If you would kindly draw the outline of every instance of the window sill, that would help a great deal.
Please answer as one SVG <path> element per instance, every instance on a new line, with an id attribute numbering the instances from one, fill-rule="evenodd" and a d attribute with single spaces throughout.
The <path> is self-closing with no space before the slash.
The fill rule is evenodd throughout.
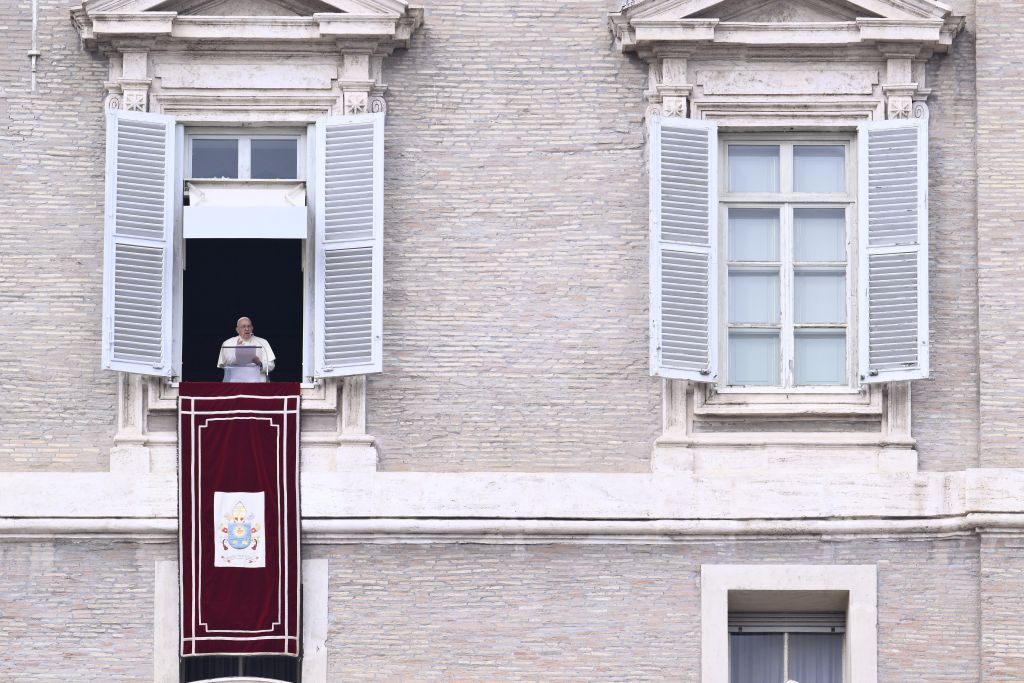
<path id="1" fill-rule="evenodd" d="M 752 391 L 735 388 L 694 387 L 694 416 L 707 417 L 791 417 L 795 418 L 818 417 L 850 417 L 881 416 L 883 411 L 882 388 L 878 385 L 870 385 L 862 389 L 844 388 L 821 391 L 790 390 L 762 391 Z"/>
<path id="2" fill-rule="evenodd" d="M 917 471 L 916 444 L 910 432 L 910 382 L 870 385 L 860 391 L 841 393 L 766 393 L 716 392 L 714 387 L 678 380 L 666 380 L 663 395 L 664 426 L 662 435 L 653 443 L 652 471 L 688 471 L 705 474 L 763 476 L 766 471 L 817 472 L 824 470 L 860 473 Z"/>

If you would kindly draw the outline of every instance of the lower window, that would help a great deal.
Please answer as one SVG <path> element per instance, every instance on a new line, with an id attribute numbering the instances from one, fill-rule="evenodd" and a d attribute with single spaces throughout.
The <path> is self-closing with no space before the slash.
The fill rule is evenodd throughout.
<path id="1" fill-rule="evenodd" d="M 801 683 L 843 683 L 843 659 L 845 624 L 845 612 L 828 612 L 824 613 L 729 613 L 729 659 L 730 683 L 781 683 L 786 680 Z"/>
<path id="2" fill-rule="evenodd" d="M 202 656 L 200 657 L 186 657 L 181 659 L 179 679 L 181 683 L 191 683 L 213 679 L 248 678 L 256 678 L 289 683 L 299 683 L 300 659 L 295 657 L 280 656 Z"/>

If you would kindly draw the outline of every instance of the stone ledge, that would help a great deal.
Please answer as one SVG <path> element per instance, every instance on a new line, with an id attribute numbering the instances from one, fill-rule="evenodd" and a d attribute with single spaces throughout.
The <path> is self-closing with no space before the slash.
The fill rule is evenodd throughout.
<path id="1" fill-rule="evenodd" d="M 1024 514 L 1024 469 L 970 469 L 962 472 L 884 473 L 858 474 L 826 471 L 775 476 L 696 476 L 692 472 L 639 474 L 543 473 L 306 472 L 302 479 L 302 511 L 305 519 L 458 518 L 549 520 L 821 520 L 880 518 L 910 519 L 956 517 L 972 513 Z M 177 478 L 174 474 L 82 473 L 8 473 L 0 476 L 0 517 L 29 520 L 64 519 L 153 520 L 177 518 Z"/>

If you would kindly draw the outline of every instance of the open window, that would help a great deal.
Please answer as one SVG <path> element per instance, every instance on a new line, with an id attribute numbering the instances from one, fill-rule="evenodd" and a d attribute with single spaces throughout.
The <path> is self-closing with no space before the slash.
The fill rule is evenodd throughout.
<path id="1" fill-rule="evenodd" d="M 219 380 L 214 355 L 240 315 L 253 319 L 257 334 L 271 340 L 279 361 L 272 379 L 297 382 L 300 378 L 365 374 L 381 370 L 383 186 L 383 113 L 324 118 L 302 130 L 237 131 L 184 128 L 168 116 L 112 110 L 108 114 L 107 189 L 103 366 L 110 369 L 189 380 Z"/>

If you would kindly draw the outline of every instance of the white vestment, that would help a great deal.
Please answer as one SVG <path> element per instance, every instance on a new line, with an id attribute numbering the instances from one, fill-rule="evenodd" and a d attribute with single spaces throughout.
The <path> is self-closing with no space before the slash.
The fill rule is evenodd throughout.
<path id="1" fill-rule="evenodd" d="M 217 367 L 222 368 L 235 364 L 235 354 L 233 347 L 257 347 L 256 355 L 261 362 L 261 377 L 263 381 L 268 381 L 267 375 L 274 369 L 276 357 L 267 340 L 254 335 L 247 341 L 238 336 L 233 337 L 224 341 L 220 350 Z"/>

